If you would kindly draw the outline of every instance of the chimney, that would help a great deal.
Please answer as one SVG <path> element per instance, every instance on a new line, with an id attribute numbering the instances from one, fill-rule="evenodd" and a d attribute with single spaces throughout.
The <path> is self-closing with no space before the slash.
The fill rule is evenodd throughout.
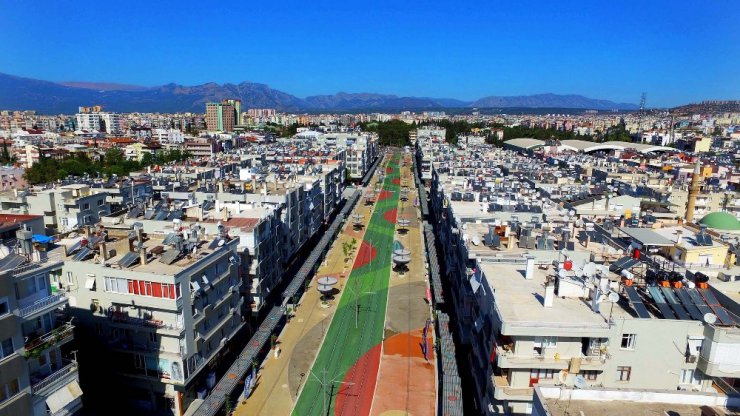
<path id="1" fill-rule="evenodd" d="M 100 241 L 98 245 L 99 246 L 100 254 L 104 262 L 108 260 L 108 255 L 107 244 L 105 240 L 105 238 L 102 238 L 104 239 Z"/>
<path id="2" fill-rule="evenodd" d="M 229 217 L 229 213 L 227 207 L 226 209 L 225 205 L 222 211 L 222 220 L 224 221 L 228 221 Z"/>
<path id="3" fill-rule="evenodd" d="M 545 287 L 545 292 L 544 299 L 543 303 L 544 307 L 552 307 L 554 298 L 555 296 L 554 291 L 555 289 L 554 284 L 552 284 L 548 282 Z"/>
<path id="4" fill-rule="evenodd" d="M 201 223 L 204 219 L 204 211 L 202 207 L 202 206 L 197 208 L 198 218 Z"/>
<path id="5" fill-rule="evenodd" d="M 525 279 L 526 279 L 530 280 L 534 278 L 534 263 L 535 257 L 532 255 L 527 255 L 526 260 Z"/>
<path id="6" fill-rule="evenodd" d="M 140 261 L 142 265 L 146 265 L 147 263 L 147 258 L 146 249 L 142 246 L 139 251 L 140 259 Z"/>
<path id="7" fill-rule="evenodd" d="M 677 236 L 676 245 L 680 245 L 680 244 L 682 241 L 682 230 L 677 230 Z"/>

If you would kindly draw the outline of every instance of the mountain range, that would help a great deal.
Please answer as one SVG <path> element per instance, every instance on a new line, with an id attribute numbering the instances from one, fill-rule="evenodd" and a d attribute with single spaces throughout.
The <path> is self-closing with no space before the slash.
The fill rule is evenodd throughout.
<path id="1" fill-rule="evenodd" d="M 26 78 L 0 73 L 0 109 L 21 110 L 33 110 L 45 114 L 67 114 L 76 113 L 79 106 L 102 105 L 107 111 L 124 112 L 205 112 L 205 103 L 228 98 L 241 98 L 243 108 L 274 108 L 280 111 L 330 111 L 439 110 L 447 108 L 556 108 L 564 109 L 621 110 L 637 110 L 637 105 L 589 98 L 579 95 L 542 94 L 522 96 L 490 96 L 471 101 L 443 98 L 417 97 L 401 97 L 394 95 L 370 93 L 339 93 L 332 95 L 319 95 L 302 98 L 271 88 L 265 84 L 249 82 L 220 84 L 210 83 L 193 86 L 185 86 L 172 83 L 155 87 L 146 87 L 109 83 L 81 82 L 53 82 Z"/>

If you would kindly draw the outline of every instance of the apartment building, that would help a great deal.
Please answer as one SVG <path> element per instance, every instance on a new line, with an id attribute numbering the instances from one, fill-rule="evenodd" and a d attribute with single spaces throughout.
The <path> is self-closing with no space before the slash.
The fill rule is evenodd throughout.
<path id="1" fill-rule="evenodd" d="M 63 231 L 69 231 L 83 225 L 89 225 L 97 223 L 101 217 L 110 213 L 110 205 L 106 203 L 107 192 L 93 192 L 89 184 L 69 184 L 65 185 L 45 188 L 41 187 L 27 191 L 19 191 L 15 189 L 11 192 L 0 193 L 0 206 L 4 212 L 44 215 L 44 223 L 47 228 Z"/>
<path id="2" fill-rule="evenodd" d="M 234 125 L 236 124 L 235 111 L 234 105 L 226 103 L 206 103 L 206 124 L 209 131 L 215 131 L 230 132 L 234 130 Z"/>
<path id="3" fill-rule="evenodd" d="M 531 178 L 551 170 L 546 163 L 523 158 L 511 152 L 481 148 L 460 153 L 432 146 L 420 139 L 421 157 L 429 157 L 431 221 L 442 250 L 440 254 L 447 282 L 446 296 L 456 317 L 451 326 L 472 384 L 469 393 L 479 414 L 531 414 L 534 386 L 559 385 L 627 389 L 715 391 L 717 384 L 732 385 L 740 373 L 740 341 L 733 334 L 739 334 L 737 283 L 708 276 L 663 268 L 650 257 L 663 251 L 629 253 L 633 247 L 644 248 L 633 237 L 627 244 L 622 237 L 611 235 L 546 197 Z M 679 249 L 701 250 L 711 256 L 710 263 L 727 253 L 727 247 L 715 241 L 698 247 L 696 233 L 684 231 L 691 241 L 673 246 L 673 228 L 656 229 L 668 260 Z M 677 254 L 678 263 L 689 267 L 691 262 L 680 263 L 685 256 Z M 562 168 L 557 175 L 577 175 Z"/>
<path id="4" fill-rule="evenodd" d="M 69 350 L 74 337 L 74 325 L 67 312 L 68 298 L 53 283 L 61 272 L 62 262 L 47 255 L 45 243 L 32 243 L 32 232 L 26 228 L 18 231 L 19 248 L 0 258 L 0 340 L 2 347 L 0 353 L 0 415 L 72 415 L 82 408 L 82 391 L 78 382 L 78 366 L 75 354 Z"/>
<path id="5" fill-rule="evenodd" d="M 115 134 L 122 133 L 124 129 L 122 116 L 117 113 L 97 111 L 82 111 L 82 107 L 80 112 L 76 114 L 77 130 L 105 132 L 103 133 Z"/>
<path id="6" fill-rule="evenodd" d="M 73 315 L 86 351 L 95 351 L 84 370 L 94 397 L 107 401 L 105 392 L 117 391 L 128 399 L 118 404 L 128 412 L 141 411 L 157 414 L 183 414 L 192 401 L 203 396 L 215 383 L 215 371 L 228 343 L 246 324 L 241 315 L 243 300 L 239 290 L 242 284 L 241 257 L 237 251 L 238 240 L 229 238 L 223 231 L 216 235 L 207 235 L 204 228 L 190 224 L 177 225 L 169 234 L 147 232 L 139 225 L 133 227 L 123 224 L 90 229 L 85 235 L 61 240 L 59 250 L 63 252 L 65 263 L 60 281 L 68 294 Z M 104 385 L 91 381 L 106 379 Z"/>
<path id="7" fill-rule="evenodd" d="M 379 154 L 378 139 L 376 135 L 369 133 L 326 133 L 324 134 L 317 134 L 314 140 L 319 144 L 340 149 L 344 149 L 344 163 L 347 170 L 349 179 L 354 180 L 360 180 L 370 168 L 377 158 Z"/>

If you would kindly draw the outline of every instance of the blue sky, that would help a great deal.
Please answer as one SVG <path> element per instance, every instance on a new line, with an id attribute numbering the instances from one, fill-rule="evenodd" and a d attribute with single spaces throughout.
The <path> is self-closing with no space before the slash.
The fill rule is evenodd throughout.
<path id="1" fill-rule="evenodd" d="M 637 103 L 643 90 L 648 93 L 648 106 L 668 106 L 705 99 L 740 99 L 740 0 L 506 1 L 371 1 L 363 2 L 328 0 L 302 1 L 222 1 L 212 5 L 210 1 L 22 1 L 0 0 L 0 72 L 54 81 L 102 81 L 152 86 L 172 82 L 188 85 L 210 82 L 258 81 L 300 97 L 339 92 L 374 92 L 407 95 L 474 99 L 489 95 L 518 95 L 548 92 L 582 94 L 590 97 Z"/>

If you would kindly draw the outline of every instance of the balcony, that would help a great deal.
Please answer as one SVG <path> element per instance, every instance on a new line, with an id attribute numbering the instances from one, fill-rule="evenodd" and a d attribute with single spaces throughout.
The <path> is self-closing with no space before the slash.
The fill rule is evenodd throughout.
<path id="1" fill-rule="evenodd" d="M 603 355 L 572 357 L 562 357 L 556 354 L 552 356 L 515 354 L 514 352 L 505 350 L 499 346 L 496 351 L 496 363 L 499 368 L 508 369 L 508 368 L 521 369 L 535 368 L 561 370 L 570 368 L 572 358 L 581 358 L 580 367 L 585 370 L 596 370 L 604 368 L 608 355 Z"/>
<path id="2" fill-rule="evenodd" d="M 491 380 L 494 387 L 494 398 L 497 400 L 530 401 L 533 399 L 534 388 L 530 387 L 511 387 L 508 378 L 502 374 L 501 376 L 492 375 Z"/>
<path id="3" fill-rule="evenodd" d="M 697 366 L 703 373 L 711 377 L 736 378 L 740 376 L 740 330 L 736 327 L 726 327 L 714 325 L 706 325 L 704 331 L 704 338 L 698 360 Z"/>
<path id="4" fill-rule="evenodd" d="M 28 305 L 20 308 L 20 316 L 25 319 L 31 319 L 61 306 L 67 303 L 68 299 L 64 293 L 57 293 L 34 301 Z"/>
<path id="5" fill-rule="evenodd" d="M 167 324 L 160 320 L 149 318 L 130 317 L 126 312 L 118 312 L 114 311 L 109 316 L 112 322 L 116 326 L 133 329 L 150 329 L 165 332 L 174 335 L 180 335 L 185 327 L 181 324 Z"/>
<path id="6" fill-rule="evenodd" d="M 33 395 L 41 395 L 53 392 L 56 389 L 72 381 L 77 379 L 78 368 L 76 362 L 71 361 L 65 363 L 66 365 L 44 377 L 39 379 L 35 379 L 31 375 L 31 387 Z"/>
<path id="7" fill-rule="evenodd" d="M 63 344 L 75 338 L 73 333 L 74 327 L 70 321 L 49 332 L 29 341 L 25 344 L 26 358 L 39 356 L 46 350 Z"/>

